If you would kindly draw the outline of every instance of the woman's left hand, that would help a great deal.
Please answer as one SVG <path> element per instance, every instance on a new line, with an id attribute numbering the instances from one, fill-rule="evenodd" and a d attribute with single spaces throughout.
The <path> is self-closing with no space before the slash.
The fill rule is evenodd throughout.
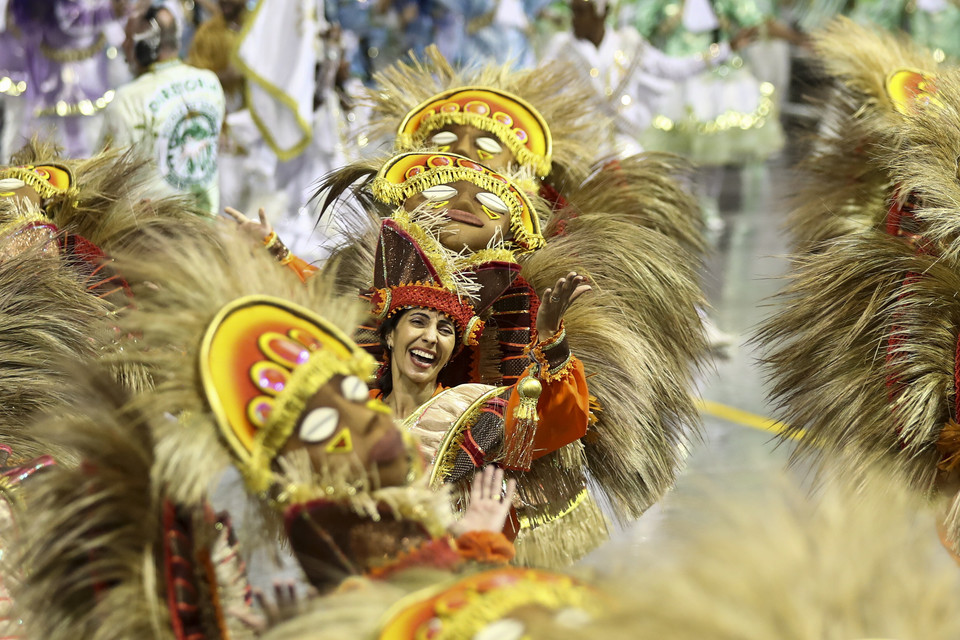
<path id="1" fill-rule="evenodd" d="M 261 242 L 274 231 L 268 220 L 264 209 L 260 208 L 258 213 L 259 217 L 259 221 L 248 218 L 245 214 L 232 207 L 225 207 L 224 212 L 237 223 L 241 233 L 249 237 L 256 242 Z"/>
<path id="2" fill-rule="evenodd" d="M 496 533 L 502 531 L 511 508 L 513 497 L 516 491 L 516 481 L 512 479 L 508 480 L 504 488 L 504 470 L 488 464 L 481 472 L 475 473 L 471 488 L 470 501 L 461 519 L 450 527 L 449 531 L 454 537 L 458 537 L 470 531 L 487 531 Z"/>
<path id="3" fill-rule="evenodd" d="M 541 298 L 541 305 L 538 312 L 536 325 L 539 341 L 547 340 L 559 331 L 561 322 L 569 306 L 578 298 L 591 289 L 586 276 L 579 275 L 575 272 L 570 272 L 566 277 L 558 279 L 554 287 L 546 289 Z"/>

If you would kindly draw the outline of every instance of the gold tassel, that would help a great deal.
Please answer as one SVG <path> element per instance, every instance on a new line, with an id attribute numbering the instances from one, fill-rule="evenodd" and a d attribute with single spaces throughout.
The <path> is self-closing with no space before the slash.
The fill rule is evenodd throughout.
<path id="1" fill-rule="evenodd" d="M 516 387 L 519 400 L 514 412 L 514 419 L 515 429 L 509 441 L 505 443 L 505 451 L 503 462 L 508 468 L 528 470 L 532 464 L 533 441 L 538 423 L 537 407 L 539 398 L 542 392 L 542 385 L 539 380 L 533 377 L 527 376 L 518 382 Z"/>

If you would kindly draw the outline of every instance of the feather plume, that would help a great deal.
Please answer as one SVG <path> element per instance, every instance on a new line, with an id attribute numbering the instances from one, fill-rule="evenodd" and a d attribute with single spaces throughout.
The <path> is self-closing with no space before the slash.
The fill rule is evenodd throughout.
<path id="1" fill-rule="evenodd" d="M 757 481 L 761 489 L 748 496 L 729 487 L 703 486 L 675 504 L 664 528 L 663 544 L 637 545 L 634 551 L 609 556 L 612 572 L 600 583 L 621 600 L 613 613 L 572 633 L 557 634 L 569 638 L 669 638 L 673 640 L 726 640 L 890 638 L 947 640 L 960 634 L 960 621 L 954 604 L 960 592 L 956 568 L 936 542 L 933 510 L 880 468 L 872 470 L 866 487 L 832 478 L 814 498 L 789 478 L 772 474 Z M 642 572 L 642 585 L 635 577 Z"/>
<path id="2" fill-rule="evenodd" d="M 799 257 L 788 285 L 777 297 L 782 306 L 765 321 L 754 338 L 764 349 L 763 363 L 771 382 L 770 398 L 776 403 L 779 417 L 789 425 L 788 434 L 804 433 L 794 452 L 795 459 L 809 459 L 822 466 L 834 455 L 848 456 L 852 473 L 861 473 L 879 460 L 913 460 L 913 455 L 895 456 L 901 447 L 899 432 L 904 427 L 892 404 L 891 371 L 887 363 L 893 330 L 900 321 L 894 311 L 906 282 L 917 266 L 915 253 L 907 244 L 880 231 L 834 240 L 820 253 Z M 923 482 L 929 486 L 929 472 Z"/>
<path id="3" fill-rule="evenodd" d="M 903 119 L 901 126 L 902 135 L 899 145 L 888 150 L 885 168 L 898 182 L 903 193 L 913 194 L 919 205 L 913 214 L 919 223 L 919 231 L 925 239 L 936 247 L 936 251 L 953 262 L 960 260 L 960 224 L 957 220 L 957 214 L 960 209 L 960 173 L 957 168 L 960 155 L 960 70 L 944 68 L 936 77 L 936 101 L 917 110 Z"/>
<path id="4" fill-rule="evenodd" d="M 218 433 L 215 420 L 205 399 L 198 364 L 200 343 L 207 325 L 225 304 L 247 295 L 266 295 L 281 298 L 323 314 L 348 334 L 355 328 L 359 303 L 355 298 L 339 299 L 332 292 L 331 279 L 321 271 L 305 287 L 293 272 L 276 263 L 272 256 L 229 227 L 204 236 L 188 234 L 152 238 L 154 253 L 150 259 L 121 253 L 116 261 L 133 288 L 137 306 L 123 317 L 120 325 L 123 334 L 139 336 L 135 342 L 126 344 L 120 359 L 142 366 L 152 373 L 156 382 L 154 391 L 136 400 L 151 419 L 157 419 L 165 413 L 184 416 L 180 425 L 171 425 L 161 444 L 180 451 L 159 467 L 160 479 L 169 484 L 171 498 L 182 505 L 197 505 L 212 481 L 230 461 Z"/>
<path id="5" fill-rule="evenodd" d="M 673 241 L 652 230 L 610 223 L 602 213 L 580 215 L 569 222 L 567 236 L 551 238 L 546 247 L 521 258 L 521 275 L 540 292 L 571 271 L 590 276 L 594 290 L 573 304 L 564 319 L 571 351 L 583 362 L 592 395 L 598 399 L 601 409 L 592 435 L 587 437 L 586 456 L 591 471 L 623 519 L 635 518 L 658 499 L 672 484 L 682 459 L 679 445 L 697 434 L 700 420 L 691 395 L 693 374 L 707 352 L 696 307 L 703 302 L 695 271 L 697 261 Z"/>
<path id="6" fill-rule="evenodd" d="M 887 202 L 894 194 L 896 175 L 885 165 L 889 155 L 910 133 L 902 128 L 906 119 L 897 111 L 886 90 L 886 80 L 894 70 L 906 68 L 936 73 L 939 65 L 930 52 L 912 43 L 908 38 L 858 25 L 845 17 L 839 17 L 813 36 L 813 46 L 828 88 L 827 96 L 815 103 L 824 115 L 812 142 L 813 151 L 798 165 L 798 184 L 787 225 L 796 247 L 805 251 L 823 240 L 882 226 L 887 210 Z"/>
<path id="7" fill-rule="evenodd" d="M 94 640 L 118 640 L 122 638 L 174 638 L 165 607 L 160 606 L 154 551 L 161 535 L 159 496 L 150 476 L 154 458 L 151 435 L 142 415 L 120 409 L 127 400 L 108 376 L 92 376 L 89 369 L 75 371 L 75 375 L 91 382 L 86 388 L 75 386 L 75 396 L 33 426 L 40 437 L 70 449 L 85 462 L 81 466 L 59 464 L 34 477 L 24 490 L 30 511 L 12 558 L 6 558 L 5 567 L 9 572 L 29 567 L 13 597 L 31 637 L 57 639 L 85 637 Z"/>
<path id="8" fill-rule="evenodd" d="M 106 302 L 88 294 L 76 274 L 58 259 L 28 250 L 0 262 L 0 348 L 4 356 L 0 360 L 0 441 L 12 447 L 17 455 L 28 459 L 42 454 L 67 455 L 59 443 L 38 441 L 30 431 L 29 425 L 34 413 L 53 405 L 68 404 L 72 397 L 69 372 L 61 363 L 74 361 L 91 362 L 105 352 L 112 350 L 113 338 L 107 325 L 111 310 Z"/>

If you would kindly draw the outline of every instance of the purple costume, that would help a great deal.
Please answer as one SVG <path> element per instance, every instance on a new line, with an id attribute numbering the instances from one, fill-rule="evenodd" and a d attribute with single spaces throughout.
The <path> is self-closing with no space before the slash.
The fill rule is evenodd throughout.
<path id="1" fill-rule="evenodd" d="M 109 0 L 10 0 L 10 7 L 15 29 L 8 32 L 0 49 L 0 69 L 8 70 L 26 83 L 26 90 L 21 97 L 28 105 L 22 133 L 27 136 L 34 132 L 55 137 L 70 157 L 88 157 L 94 153 L 101 126 L 98 114 L 113 96 L 108 78 L 108 63 L 105 27 L 115 20 Z M 19 38 L 10 37 L 19 30 Z"/>

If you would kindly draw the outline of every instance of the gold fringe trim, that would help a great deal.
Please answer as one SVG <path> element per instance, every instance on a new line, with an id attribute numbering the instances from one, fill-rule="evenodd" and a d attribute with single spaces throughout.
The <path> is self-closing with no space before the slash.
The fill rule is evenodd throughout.
<path id="1" fill-rule="evenodd" d="M 502 387 L 496 387 L 482 395 L 462 413 L 460 417 L 447 431 L 435 455 L 430 476 L 430 486 L 437 488 L 442 485 L 453 469 L 466 432 L 473 427 L 480 416 L 480 410 L 485 402 L 502 391 Z"/>
<path id="2" fill-rule="evenodd" d="M 558 569 L 568 567 L 604 542 L 609 538 L 609 528 L 610 524 L 586 488 L 585 488 L 553 514 L 546 513 L 531 515 L 520 513 L 521 530 L 515 544 L 517 554 L 514 562 L 519 565 Z"/>
<path id="3" fill-rule="evenodd" d="M 62 63 L 73 62 L 77 62 L 91 58 L 104 48 L 107 42 L 105 36 L 102 32 L 94 43 L 86 47 L 73 49 L 69 48 L 59 49 L 51 47 L 44 42 L 40 42 L 40 51 L 44 57 L 52 61 Z"/>
<path id="4" fill-rule="evenodd" d="M 39 117 L 50 116 L 66 117 L 79 115 L 86 116 L 90 116 L 94 115 L 105 108 L 115 98 L 115 91 L 111 89 L 105 92 L 101 97 L 94 100 L 86 99 L 80 101 L 76 103 L 69 103 L 65 101 L 59 101 L 53 106 L 37 110 L 35 115 Z"/>
<path id="5" fill-rule="evenodd" d="M 663 115 L 657 115 L 651 125 L 656 129 L 667 132 L 673 131 L 682 132 L 695 127 L 698 135 L 713 135 L 729 130 L 739 129 L 746 130 L 763 127 L 769 117 L 773 113 L 774 105 L 773 97 L 774 89 L 772 84 L 765 82 L 760 84 L 761 97 L 757 108 L 751 112 L 747 113 L 729 110 L 708 121 L 690 120 L 675 121 Z"/>

